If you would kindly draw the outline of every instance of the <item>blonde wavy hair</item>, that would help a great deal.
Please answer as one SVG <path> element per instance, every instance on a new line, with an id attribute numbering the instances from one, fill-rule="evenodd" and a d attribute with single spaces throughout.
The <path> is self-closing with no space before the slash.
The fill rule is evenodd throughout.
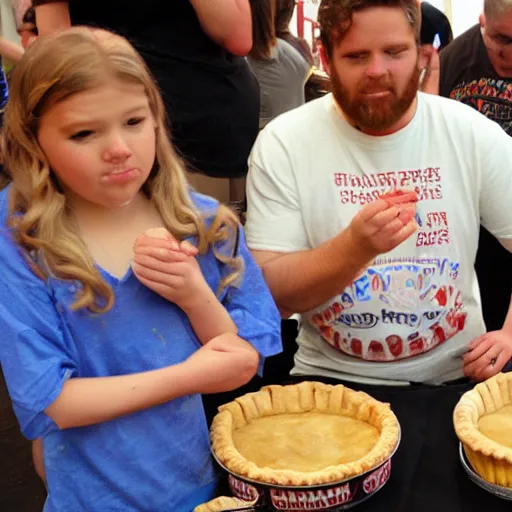
<path id="1" fill-rule="evenodd" d="M 165 108 L 157 87 L 143 60 L 126 40 L 104 31 L 78 27 L 48 36 L 42 37 L 32 44 L 12 73 L 10 84 L 10 96 L 5 115 L 4 133 L 5 149 L 5 164 L 13 179 L 9 193 L 9 221 L 15 240 L 31 256 L 28 260 L 34 272 L 43 280 L 50 275 L 63 280 L 81 283 L 72 309 L 84 308 L 99 313 L 108 311 L 114 304 L 114 292 L 103 279 L 79 234 L 78 226 L 66 197 L 58 183 L 38 142 L 38 127 L 41 116 L 56 104 L 75 94 L 101 86 L 114 79 L 144 86 L 156 124 L 156 158 L 154 166 L 142 190 L 154 202 L 168 231 L 179 241 L 191 236 L 196 237 L 200 255 L 213 250 L 216 258 L 227 267 L 218 292 L 236 283 L 242 272 L 242 260 L 236 256 L 239 225 L 237 217 L 227 207 L 220 205 L 208 227 L 205 219 L 209 212 L 201 213 L 196 210 L 190 198 L 183 165 L 172 146 L 167 129 Z"/>

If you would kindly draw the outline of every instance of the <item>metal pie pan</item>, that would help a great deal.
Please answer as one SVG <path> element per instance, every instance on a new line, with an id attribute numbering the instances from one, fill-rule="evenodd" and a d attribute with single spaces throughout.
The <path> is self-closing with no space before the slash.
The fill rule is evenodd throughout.
<path id="1" fill-rule="evenodd" d="M 228 474 L 229 484 L 233 495 L 248 502 L 248 506 L 255 510 L 276 511 L 320 511 L 339 512 L 348 510 L 362 503 L 382 489 L 389 479 L 391 474 L 391 460 L 399 446 L 401 439 L 400 430 L 397 443 L 393 453 L 379 465 L 364 473 L 351 478 L 326 484 L 307 486 L 285 486 L 266 483 L 254 480 L 234 473 L 224 466 L 213 453 L 214 458 L 221 468 Z"/>
<path id="2" fill-rule="evenodd" d="M 464 449 L 462 443 L 459 443 L 459 453 L 461 462 L 463 467 L 465 471 L 468 475 L 471 480 L 477 485 L 488 492 L 500 498 L 505 500 L 512 501 L 512 488 L 503 487 L 491 483 L 487 481 L 478 475 L 473 469 L 470 463 L 465 454 Z"/>

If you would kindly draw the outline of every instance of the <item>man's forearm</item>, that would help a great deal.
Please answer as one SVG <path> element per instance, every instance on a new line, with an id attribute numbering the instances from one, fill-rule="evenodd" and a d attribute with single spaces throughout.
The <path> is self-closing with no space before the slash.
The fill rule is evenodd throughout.
<path id="1" fill-rule="evenodd" d="M 370 262 L 371 258 L 359 251 L 350 240 L 350 235 L 346 231 L 312 250 L 283 255 L 262 264 L 262 269 L 264 276 L 283 317 L 287 317 L 294 313 L 303 313 L 313 309 L 326 302 L 344 290 L 357 276 L 364 267 Z"/>

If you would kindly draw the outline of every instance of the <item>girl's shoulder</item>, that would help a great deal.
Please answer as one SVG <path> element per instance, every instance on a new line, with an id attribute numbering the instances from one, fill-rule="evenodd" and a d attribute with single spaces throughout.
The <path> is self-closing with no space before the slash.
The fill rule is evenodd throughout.
<path id="1" fill-rule="evenodd" d="M 9 186 L 0 191 L 0 252 L 3 253 L 8 250 L 12 250 L 15 246 L 12 236 L 11 229 L 8 225 L 8 220 L 9 214 L 8 210 Z"/>
<path id="2" fill-rule="evenodd" d="M 8 212 L 8 198 L 10 187 L 9 185 L 0 191 L 0 225 L 2 229 L 6 226 L 7 222 Z"/>
<path id="3" fill-rule="evenodd" d="M 190 188 L 189 194 L 194 208 L 197 214 L 201 219 L 207 228 L 211 225 L 217 214 L 221 203 L 213 197 L 199 193 L 191 189 Z"/>
<path id="4" fill-rule="evenodd" d="M 202 194 L 197 192 L 192 189 L 189 189 L 189 194 L 194 207 L 201 215 L 207 218 L 215 216 L 220 205 L 219 201 L 210 196 Z"/>

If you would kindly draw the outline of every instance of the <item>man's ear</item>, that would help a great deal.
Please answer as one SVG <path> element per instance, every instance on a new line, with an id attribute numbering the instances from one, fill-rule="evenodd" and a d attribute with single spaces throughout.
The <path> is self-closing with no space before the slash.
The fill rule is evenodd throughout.
<path id="1" fill-rule="evenodd" d="M 479 17 L 479 24 L 481 28 L 485 28 L 486 22 L 486 18 L 484 13 L 481 13 Z"/>
<path id="2" fill-rule="evenodd" d="M 428 67 L 430 61 L 430 57 L 433 51 L 435 51 L 432 45 L 420 45 L 419 50 L 419 55 L 418 66 L 420 70 L 424 70 L 423 69 Z"/>

